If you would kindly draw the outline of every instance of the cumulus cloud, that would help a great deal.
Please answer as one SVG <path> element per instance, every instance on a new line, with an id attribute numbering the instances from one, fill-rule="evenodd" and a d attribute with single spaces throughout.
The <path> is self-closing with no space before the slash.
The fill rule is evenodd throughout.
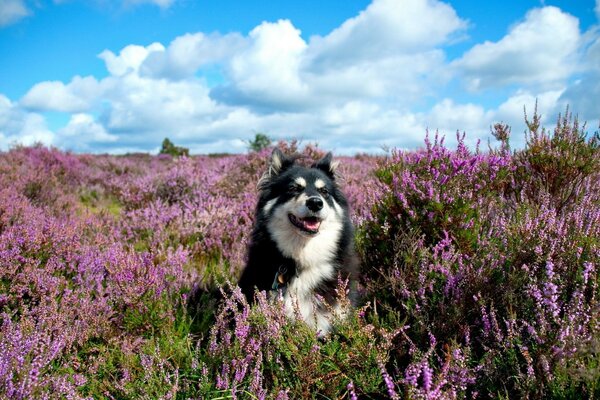
<path id="1" fill-rule="evenodd" d="M 29 10 L 26 6 L 24 0 L 2 0 L 0 3 L 0 28 L 7 26 L 14 23 L 31 14 Z"/>
<path id="2" fill-rule="evenodd" d="M 67 86 L 59 81 L 48 81 L 39 83 L 33 86 L 25 95 L 20 102 L 22 106 L 30 110 L 41 111 L 78 112 L 90 109 L 100 93 L 100 89 L 98 81 L 92 77 L 83 77 L 75 76 Z"/>
<path id="3" fill-rule="evenodd" d="M 597 100 L 600 96 L 600 30 L 597 26 L 588 31 L 588 36 L 590 44 L 587 48 L 583 59 L 581 63 L 585 71 L 563 94 L 561 98 L 564 102 L 570 104 L 572 110 L 576 110 L 584 119 L 595 120 L 600 119 L 600 106 Z"/>
<path id="4" fill-rule="evenodd" d="M 318 125 L 323 131 L 309 138 L 341 153 L 351 154 L 358 152 L 380 152 L 385 148 L 392 147 L 413 148 L 421 144 L 426 127 L 419 114 L 406 110 L 401 110 L 383 106 L 370 102 L 353 101 L 341 106 L 334 106 L 323 109 L 319 115 Z"/>
<path id="5" fill-rule="evenodd" d="M 46 145 L 52 145 L 54 142 L 55 134 L 47 128 L 46 122 L 43 116 L 36 113 L 27 112 L 22 109 L 16 104 L 12 102 L 5 96 L 0 93 L 0 146 L 6 148 L 14 144 L 32 145 L 38 143 L 42 143 Z"/>
<path id="6" fill-rule="evenodd" d="M 566 104 L 560 101 L 563 90 L 551 90 L 542 92 L 534 93 L 524 90 L 519 90 L 499 105 L 494 112 L 494 119 L 515 126 L 524 120 L 524 112 L 527 112 L 528 117 L 532 117 L 537 101 L 538 111 L 542 117 L 541 123 L 546 124 L 555 122 L 556 116 L 563 111 Z"/>
<path id="7" fill-rule="evenodd" d="M 458 131 L 464 131 L 470 134 L 481 134 L 482 127 L 485 130 L 485 121 L 489 121 L 491 116 L 490 111 L 486 111 L 483 106 L 471 103 L 461 104 L 457 104 L 451 99 L 446 98 L 433 106 L 426 118 L 427 125 L 430 129 L 434 129 L 447 134 L 451 134 Z"/>
<path id="8" fill-rule="evenodd" d="M 600 98 L 600 73 L 591 73 L 580 80 L 579 80 L 567 89 L 562 97 L 562 100 L 570 105 L 571 110 L 574 110 L 581 117 L 585 120 L 591 121 L 600 119 L 600 107 L 597 99 Z"/>
<path id="9" fill-rule="evenodd" d="M 458 17 L 455 11 L 450 5 L 434 0 L 412 0 L 400 2 L 396 0 L 376 0 L 357 16 L 346 21 L 338 28 L 325 37 L 316 36 L 311 39 L 311 56 L 313 64 L 330 67 L 343 66 L 375 58 L 394 56 L 400 52 L 406 54 L 419 53 L 448 41 L 452 36 L 466 28 L 466 22 Z"/>
<path id="10" fill-rule="evenodd" d="M 133 75 L 125 78 L 110 77 L 103 81 L 104 91 L 104 96 L 108 103 L 108 107 L 104 111 L 100 118 L 109 130 L 117 132 L 129 132 L 133 135 L 145 132 L 149 133 L 156 132 L 165 135 L 184 138 L 192 135 L 198 125 L 207 123 L 214 119 L 222 118 L 227 111 L 208 97 L 208 89 L 198 80 L 181 82 L 181 81 L 154 80 Z"/>
<path id="11" fill-rule="evenodd" d="M 486 42 L 477 45 L 468 51 L 458 60 L 453 63 L 454 67 L 464 75 L 470 88 L 474 90 L 516 84 L 529 86 L 533 84 L 542 85 L 559 85 L 572 74 L 576 67 L 577 53 L 581 38 L 577 19 L 555 7 L 545 7 L 529 11 L 524 20 L 513 27 L 506 36 L 497 42 Z"/>
<path id="12" fill-rule="evenodd" d="M 164 52 L 165 50 L 164 46 L 159 43 L 154 43 L 148 46 L 130 45 L 122 49 L 118 55 L 115 55 L 112 51 L 106 50 L 102 52 L 99 56 L 105 62 L 107 69 L 112 76 L 122 76 L 133 73 L 138 73 L 141 66 L 150 54 L 157 52 Z"/>
<path id="13" fill-rule="evenodd" d="M 171 79 L 184 79 L 194 76 L 200 67 L 223 62 L 244 48 L 245 40 L 239 33 L 234 33 L 223 35 L 215 33 L 209 35 L 199 32 L 192 34 L 185 34 L 174 39 L 167 48 L 156 46 L 153 51 L 146 52 L 140 73 L 146 76 Z"/>
<path id="14" fill-rule="evenodd" d="M 98 144 L 115 142 L 119 139 L 117 135 L 109 134 L 106 130 L 104 126 L 95 121 L 94 116 L 84 113 L 80 113 L 72 115 L 67 125 L 58 131 L 57 145 L 72 150 L 93 152 Z"/>
<path id="15" fill-rule="evenodd" d="M 416 98 L 428 94 L 430 86 L 448 80 L 447 72 L 443 69 L 444 54 L 438 47 L 447 42 L 466 27 L 466 22 L 460 19 L 449 5 L 435 0 L 410 0 L 399 2 L 392 0 L 376 0 L 356 17 L 348 20 L 328 35 L 311 37 L 308 43 L 303 40 L 300 32 L 289 20 L 281 20 L 275 23 L 263 23 L 249 34 L 247 48 L 232 57 L 226 68 L 228 84 L 214 89 L 212 95 L 220 101 L 232 104 L 243 104 L 256 107 L 262 111 L 276 109 L 303 109 L 321 107 L 332 103 L 340 105 L 357 98 L 370 98 L 393 97 L 408 104 Z"/>
<path id="16" fill-rule="evenodd" d="M 249 47 L 233 57 L 230 63 L 230 74 L 238 89 L 250 95 L 264 95 L 268 97 L 278 99 L 282 93 L 281 88 L 285 88 L 285 95 L 302 96 L 306 89 L 299 75 L 300 71 L 301 57 L 308 46 L 300 36 L 300 31 L 294 27 L 289 20 L 281 20 L 275 23 L 263 23 L 251 31 L 249 37 L 251 43 Z"/>

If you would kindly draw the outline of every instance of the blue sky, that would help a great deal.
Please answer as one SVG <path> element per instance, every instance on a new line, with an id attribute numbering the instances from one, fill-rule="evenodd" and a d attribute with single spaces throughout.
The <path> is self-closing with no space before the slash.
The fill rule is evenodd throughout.
<path id="1" fill-rule="evenodd" d="M 532 109 L 536 99 L 548 125 L 567 105 L 594 130 L 598 127 L 600 88 L 600 1 L 517 1 L 491 2 L 416 0 L 277 1 L 105 0 L 0 0 L 0 150 L 17 143 L 30 144 L 38 142 L 77 152 L 107 152 L 156 151 L 165 136 L 197 153 L 245 151 L 245 141 L 261 131 L 276 139 L 301 138 L 340 153 L 379 152 L 384 147 L 414 148 L 420 145 L 426 130 L 438 130 L 452 139 L 456 130 L 466 131 L 471 141 L 488 140 L 490 124 L 501 121 L 512 125 L 515 145 L 523 142 L 523 106 Z"/>

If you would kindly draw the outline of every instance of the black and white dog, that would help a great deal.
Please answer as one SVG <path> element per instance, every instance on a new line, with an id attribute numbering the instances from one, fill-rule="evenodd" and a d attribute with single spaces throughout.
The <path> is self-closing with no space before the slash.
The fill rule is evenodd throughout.
<path id="1" fill-rule="evenodd" d="M 332 313 L 342 316 L 346 312 L 338 301 L 336 291 L 339 279 L 351 281 L 349 287 L 354 293 L 358 270 L 358 260 L 354 252 L 353 229 L 349 216 L 347 200 L 336 183 L 335 174 L 336 163 L 332 161 L 331 152 L 308 168 L 297 163 L 298 157 L 286 157 L 277 147 L 272 154 L 269 168 L 259 182 L 258 186 L 260 193 L 255 215 L 256 219 L 246 267 L 239 281 L 239 285 L 246 297 L 252 301 L 255 290 L 278 291 L 283 295 L 286 311 L 290 318 L 298 315 L 309 325 L 324 335 L 330 330 Z M 350 293 L 350 299 L 354 298 L 356 294 Z"/>

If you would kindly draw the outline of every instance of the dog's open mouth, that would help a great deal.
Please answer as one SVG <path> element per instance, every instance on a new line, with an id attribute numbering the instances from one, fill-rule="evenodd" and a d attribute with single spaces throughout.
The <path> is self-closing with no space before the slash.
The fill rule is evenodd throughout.
<path id="1" fill-rule="evenodd" d="M 292 224 L 299 229 L 307 233 L 314 234 L 318 233 L 319 228 L 322 220 L 317 217 L 311 216 L 303 218 L 299 218 L 292 214 L 289 214 L 289 219 Z"/>

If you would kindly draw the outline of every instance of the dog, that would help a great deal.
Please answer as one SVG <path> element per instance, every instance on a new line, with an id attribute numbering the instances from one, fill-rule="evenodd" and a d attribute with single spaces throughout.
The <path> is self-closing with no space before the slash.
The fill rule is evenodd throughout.
<path id="1" fill-rule="evenodd" d="M 255 214 L 255 222 L 248 253 L 248 261 L 238 283 L 247 300 L 252 301 L 256 290 L 270 291 L 283 297 L 286 314 L 291 317 L 298 316 L 322 335 L 329 333 L 333 314 L 342 317 L 349 311 L 340 303 L 336 290 L 340 281 L 348 281 L 350 304 L 356 301 L 356 283 L 358 279 L 358 259 L 355 252 L 353 227 L 349 215 L 348 201 L 337 184 L 336 169 L 337 163 L 333 161 L 331 151 L 308 168 L 298 163 L 299 156 L 287 156 L 276 147 L 272 153 L 268 170 L 258 182 L 259 196 Z"/>

